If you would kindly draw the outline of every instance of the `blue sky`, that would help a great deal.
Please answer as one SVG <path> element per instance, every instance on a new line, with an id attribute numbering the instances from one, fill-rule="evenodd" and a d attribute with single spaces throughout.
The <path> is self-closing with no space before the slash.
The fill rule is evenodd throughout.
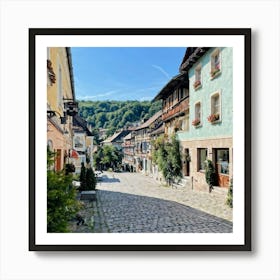
<path id="1" fill-rule="evenodd" d="M 101 100 L 152 100 L 157 94 L 170 79 L 179 73 L 179 67 L 183 58 L 186 48 L 148 47 L 132 47 L 134 48 L 120 47 L 116 48 L 110 47 L 99 48 L 95 47 L 89 48 L 85 46 L 80 48 L 71 48 L 76 99 L 79 100 L 90 100 L 94 101 Z"/>

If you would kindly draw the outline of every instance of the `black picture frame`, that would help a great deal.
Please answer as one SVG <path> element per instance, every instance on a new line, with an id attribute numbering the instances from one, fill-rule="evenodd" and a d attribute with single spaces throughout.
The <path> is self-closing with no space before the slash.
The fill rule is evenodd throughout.
<path id="1" fill-rule="evenodd" d="M 31 28 L 29 31 L 29 250 L 32 251 L 252 251 L 251 242 L 251 29 L 247 28 L 219 28 L 207 29 L 203 28 L 191 29 L 174 29 L 170 28 L 166 29 L 143 28 L 107 29 L 77 29 L 73 28 L 69 29 L 61 28 Z M 172 36 L 184 36 L 188 35 L 197 36 L 242 36 L 244 39 L 244 76 L 244 133 L 245 137 L 244 142 L 244 210 L 244 244 L 227 244 L 223 245 L 215 244 L 160 244 L 162 245 L 154 244 L 150 245 L 134 244 L 125 245 L 115 244 L 89 244 L 85 245 L 75 244 L 38 244 L 36 241 L 36 186 L 35 182 L 37 166 L 36 157 L 36 97 L 38 93 L 36 91 L 36 40 L 37 36 L 50 36 L 48 35 L 57 36 L 93 36 L 102 35 L 100 36 L 114 35 L 118 36 L 125 35 L 133 35 L 140 36 L 144 35 L 153 36 L 165 35 Z"/>

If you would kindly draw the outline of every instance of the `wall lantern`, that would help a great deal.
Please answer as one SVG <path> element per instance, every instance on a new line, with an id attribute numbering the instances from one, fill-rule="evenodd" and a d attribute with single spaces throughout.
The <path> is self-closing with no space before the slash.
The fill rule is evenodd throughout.
<path id="1" fill-rule="evenodd" d="M 78 112 L 78 102 L 73 101 L 69 101 L 64 103 L 64 107 L 66 111 L 66 114 L 70 116 L 75 116 Z"/>
<path id="2" fill-rule="evenodd" d="M 66 112 L 62 113 L 65 115 L 61 116 L 58 112 L 50 110 L 47 110 L 47 117 L 50 118 L 54 117 L 57 113 L 60 117 L 61 124 L 66 124 L 67 119 Z"/>

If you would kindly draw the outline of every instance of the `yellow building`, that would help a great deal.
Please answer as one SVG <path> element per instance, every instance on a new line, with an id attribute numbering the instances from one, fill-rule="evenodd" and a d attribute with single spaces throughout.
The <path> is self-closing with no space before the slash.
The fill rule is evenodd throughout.
<path id="1" fill-rule="evenodd" d="M 73 136 L 72 127 L 72 121 L 73 117 L 77 112 L 78 107 L 75 101 L 75 96 L 73 75 L 71 53 L 70 48 L 64 47 L 51 47 L 47 49 L 47 144 L 48 148 L 56 154 L 55 159 L 54 169 L 58 171 L 63 169 L 66 163 L 70 163 L 69 158 L 71 154 Z"/>

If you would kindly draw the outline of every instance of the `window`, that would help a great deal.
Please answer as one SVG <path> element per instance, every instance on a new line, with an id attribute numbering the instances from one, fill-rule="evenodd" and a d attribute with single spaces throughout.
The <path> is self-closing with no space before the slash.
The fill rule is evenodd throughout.
<path id="1" fill-rule="evenodd" d="M 221 54 L 220 49 L 215 49 L 211 56 L 211 70 L 210 75 L 211 73 L 211 78 L 213 78 L 217 76 L 221 71 Z"/>
<path id="2" fill-rule="evenodd" d="M 198 171 L 205 170 L 205 162 L 207 158 L 207 148 L 199 148 L 197 149 L 198 161 L 197 159 L 198 167 Z"/>
<path id="3" fill-rule="evenodd" d="M 174 91 L 173 96 L 173 101 L 177 102 L 176 101 L 177 97 L 177 91 L 178 90 Z"/>
<path id="4" fill-rule="evenodd" d="M 195 104 L 195 117 L 193 121 L 192 120 L 192 125 L 196 127 L 197 126 L 201 125 L 201 103 L 199 102 Z"/>
<path id="5" fill-rule="evenodd" d="M 221 97 L 220 92 L 217 92 L 211 95 L 211 113 L 208 117 L 208 121 L 211 122 L 215 122 L 219 120 L 221 120 Z"/>
<path id="6" fill-rule="evenodd" d="M 200 88 L 202 84 L 201 75 L 201 65 L 200 65 L 196 67 L 195 70 L 195 81 L 193 85 L 194 87 L 194 89 L 196 89 Z"/>
<path id="7" fill-rule="evenodd" d="M 189 131 L 189 112 L 186 113 L 185 121 L 183 123 L 183 130 L 188 131 Z"/>
<path id="8" fill-rule="evenodd" d="M 200 120 L 201 118 L 201 103 L 199 102 L 200 103 L 196 103 L 195 106 L 195 118 Z"/>
<path id="9" fill-rule="evenodd" d="M 218 173 L 223 174 L 229 174 L 229 149 L 215 149 L 215 150 L 216 168 Z"/>
<path id="10" fill-rule="evenodd" d="M 48 140 L 47 143 L 47 149 L 52 152 L 53 150 L 53 144 L 52 140 Z"/>
<path id="11" fill-rule="evenodd" d="M 211 99 L 212 103 L 212 113 L 215 114 L 219 114 L 220 112 L 220 99 L 219 94 L 215 94 L 214 97 L 213 95 Z"/>

